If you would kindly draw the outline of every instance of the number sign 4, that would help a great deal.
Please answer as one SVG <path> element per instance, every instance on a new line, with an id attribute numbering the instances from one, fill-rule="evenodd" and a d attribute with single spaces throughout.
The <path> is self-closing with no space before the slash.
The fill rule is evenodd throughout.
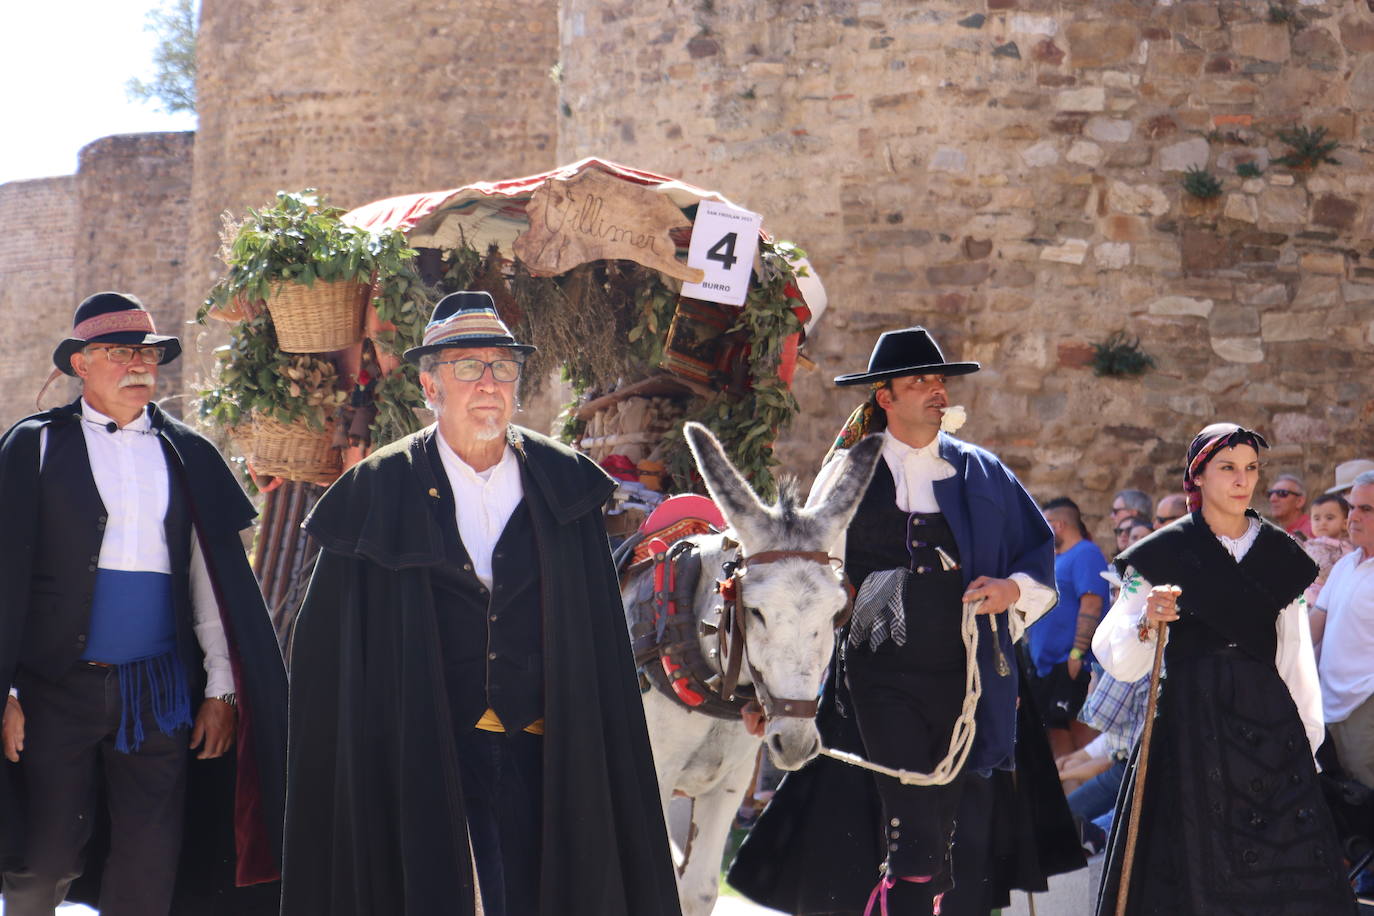
<path id="1" fill-rule="evenodd" d="M 701 201 L 694 223 L 687 262 L 689 266 L 702 269 L 706 276 L 698 283 L 685 283 L 681 291 L 684 296 L 738 306 L 744 305 L 752 268 L 758 245 L 761 217 L 757 214 L 715 201 Z"/>

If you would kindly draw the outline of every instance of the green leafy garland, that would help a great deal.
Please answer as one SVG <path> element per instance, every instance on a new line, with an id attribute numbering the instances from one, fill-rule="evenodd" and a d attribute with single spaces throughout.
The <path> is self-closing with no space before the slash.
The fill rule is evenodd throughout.
<path id="1" fill-rule="evenodd" d="M 223 255 L 230 271 L 215 284 L 202 312 L 211 307 L 226 308 L 233 300 L 266 301 L 281 283 L 295 283 L 312 286 L 316 280 L 371 283 L 374 276 L 387 276 L 400 270 L 417 255 L 399 231 L 392 230 L 376 233 L 340 221 L 344 209 L 328 206 L 314 188 L 295 193 L 278 191 L 274 207 L 248 210 L 246 219 L 239 224 Z"/>
<path id="2" fill-rule="evenodd" d="M 230 270 L 216 282 L 196 317 L 204 325 L 211 309 L 231 309 L 246 302 L 253 315 L 231 327 L 229 344 L 216 350 L 216 375 L 212 385 L 199 393 L 199 413 L 204 422 L 235 431 L 256 411 L 284 422 L 303 421 L 322 431 L 331 415 L 350 398 L 331 361 L 319 355 L 287 354 L 279 350 L 270 314 L 260 304 L 284 281 L 306 284 L 343 280 L 374 284 L 373 304 L 381 321 L 393 326 L 375 335 L 378 348 L 397 357 L 421 340 L 434 296 L 414 269 L 415 252 L 397 229 L 376 233 L 340 222 L 344 210 L 328 206 L 312 188 L 298 193 L 278 192 L 273 207 L 251 210 L 241 223 L 233 225 L 222 256 Z M 370 394 L 378 410 L 370 426 L 371 441 L 381 445 L 414 431 L 422 425 L 413 408 L 424 404 L 415 367 L 403 361 L 400 367 L 377 381 Z"/>
<path id="3" fill-rule="evenodd" d="M 323 430 L 328 419 L 347 396 L 338 386 L 337 370 L 331 361 L 312 354 L 288 354 L 279 350 L 270 317 L 265 311 L 254 318 L 239 323 L 230 329 L 230 343 L 216 349 L 217 378 L 214 386 L 199 393 L 198 411 L 202 421 L 233 432 L 241 428 L 254 413 L 270 416 L 284 423 L 304 422 L 317 430 Z"/>
<path id="4" fill-rule="evenodd" d="M 446 292 L 480 287 L 493 292 L 503 312 L 512 307 L 515 335 L 540 347 L 525 376 L 525 392 L 534 392 L 549 370 L 559 366 L 578 396 L 607 390 L 659 370 L 681 285 L 639 264 L 615 261 L 587 264 L 557 278 L 531 277 L 521 264 L 503 260 L 498 249 L 481 254 L 465 242 L 446 253 L 446 270 L 437 290 L 426 285 L 415 268 L 415 254 L 398 230 L 373 234 L 338 222 L 341 214 L 309 190 L 298 194 L 278 193 L 276 207 L 250 211 L 225 253 L 230 272 L 216 284 L 197 317 L 203 323 L 210 308 L 265 299 L 277 283 L 348 279 L 374 283 L 373 305 L 386 328 L 372 336 L 378 351 L 397 357 L 420 343 L 435 299 Z M 784 341 L 802 327 L 793 309 L 803 303 L 787 295 L 805 253 L 789 244 L 763 242 L 760 249 L 761 274 L 756 276 L 734 325 L 726 333 L 743 335 L 750 386 L 741 394 L 722 385 L 713 396 L 693 398 L 687 415 L 664 436 L 664 461 L 679 490 L 692 487 L 695 468 L 680 430 L 687 419 L 700 421 L 713 429 L 740 470 L 766 498 L 775 492 L 773 442 L 800 408 L 778 374 Z M 300 419 L 319 429 L 348 397 L 329 360 L 316 356 L 284 354 L 277 347 L 270 315 L 265 310 L 231 328 L 229 344 L 217 351 L 217 378 L 200 396 L 200 415 L 211 424 L 234 431 L 256 410 L 287 422 Z M 377 411 L 369 429 L 373 445 L 385 444 L 419 429 L 424 399 L 416 367 L 405 361 L 366 389 Z M 573 442 L 583 431 L 570 412 L 560 435 Z"/>
<path id="5" fill-rule="evenodd" d="M 745 394 L 737 395 L 724 388 L 711 398 L 697 399 L 686 416 L 665 435 L 665 467 L 681 487 L 692 481 L 695 467 L 682 436 L 682 425 L 693 419 L 709 427 L 720 440 L 734 464 L 765 500 L 777 493 L 773 470 L 778 464 L 772 448 L 778 435 L 800 409 L 796 399 L 778 374 L 785 339 L 803 328 L 793 309 L 805 303 L 787 295 L 787 289 L 806 268 L 797 263 L 806 253 L 788 242 L 773 243 L 761 242 L 762 275 L 756 275 L 735 324 L 726 333 L 743 332 L 748 340 L 747 359 L 751 383 Z M 646 365 L 656 366 L 662 361 L 667 332 L 676 304 L 677 295 L 663 286 L 643 289 L 641 321 L 630 334 L 631 345 Z"/>

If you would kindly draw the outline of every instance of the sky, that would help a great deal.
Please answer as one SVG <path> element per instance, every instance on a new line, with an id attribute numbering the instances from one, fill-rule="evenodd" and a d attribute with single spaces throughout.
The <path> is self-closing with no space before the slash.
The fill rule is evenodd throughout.
<path id="1" fill-rule="evenodd" d="M 132 76 L 147 80 L 152 76 L 152 53 L 157 37 L 144 30 L 146 12 L 159 6 L 158 0 L 0 0 L 0 124 L 0 183 L 75 173 L 79 149 L 92 141 L 113 134 L 195 129 L 193 114 L 164 115 L 152 102 L 133 101 L 126 96 L 125 85 Z"/>

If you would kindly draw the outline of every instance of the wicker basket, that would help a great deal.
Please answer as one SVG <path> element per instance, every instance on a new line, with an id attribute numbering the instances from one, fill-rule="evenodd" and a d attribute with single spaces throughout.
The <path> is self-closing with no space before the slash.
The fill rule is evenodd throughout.
<path id="1" fill-rule="evenodd" d="M 332 447 L 332 420 L 320 431 L 301 421 L 288 424 L 267 416 L 255 413 L 252 424 L 253 432 L 251 463 L 256 475 L 322 484 L 332 483 L 341 473 L 342 463 L 340 451 Z"/>
<path id="2" fill-rule="evenodd" d="M 266 303 L 275 327 L 279 349 L 289 353 L 321 353 L 342 349 L 362 341 L 365 310 L 370 298 L 371 287 L 367 284 L 344 281 L 316 281 L 313 286 L 291 283 L 278 285 Z"/>
<path id="3" fill-rule="evenodd" d="M 226 428 L 226 433 L 231 447 L 239 455 L 245 457 L 252 457 L 255 438 L 252 420 L 248 418 L 236 425 Z"/>

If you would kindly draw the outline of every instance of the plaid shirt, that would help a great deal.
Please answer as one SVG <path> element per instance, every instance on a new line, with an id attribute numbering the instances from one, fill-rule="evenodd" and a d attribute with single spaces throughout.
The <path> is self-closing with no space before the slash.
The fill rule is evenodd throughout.
<path id="1" fill-rule="evenodd" d="M 1123 759 L 1129 754 L 1143 727 L 1150 679 L 1148 675 L 1135 682 L 1121 682 L 1094 664 L 1097 680 L 1094 688 L 1085 701 L 1079 716 L 1080 721 L 1101 732 L 1111 756 Z"/>

